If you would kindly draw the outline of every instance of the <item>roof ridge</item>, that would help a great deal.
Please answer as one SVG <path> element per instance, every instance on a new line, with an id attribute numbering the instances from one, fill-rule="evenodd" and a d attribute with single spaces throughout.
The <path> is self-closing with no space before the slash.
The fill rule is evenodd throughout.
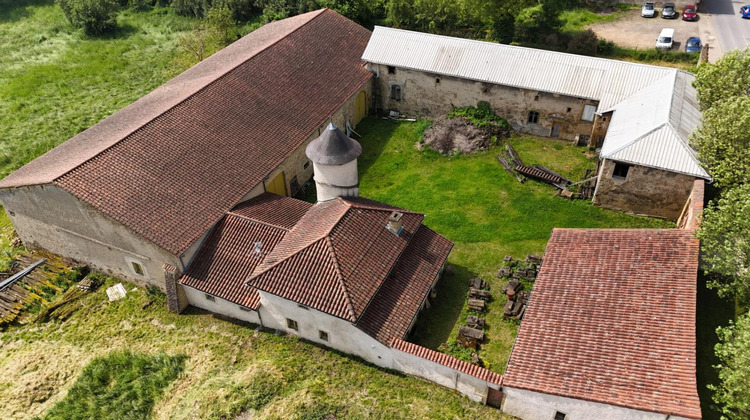
<path id="1" fill-rule="evenodd" d="M 344 277 L 339 265 L 338 258 L 335 251 L 335 249 L 329 235 L 324 236 L 327 244 L 330 249 L 330 253 L 333 259 L 334 265 L 344 297 L 347 306 L 347 310 L 349 313 L 350 321 L 355 322 L 357 321 L 357 317 L 354 309 L 351 297 L 344 281 Z"/>
<path id="2" fill-rule="evenodd" d="M 259 272 L 255 273 L 256 272 L 251 273 L 248 279 L 245 283 L 248 285 L 250 281 L 270 271 L 278 266 L 282 263 L 297 255 L 301 252 L 307 249 L 321 241 L 324 237 L 322 238 L 318 238 L 301 248 L 297 251 L 273 263 Z M 270 254 L 259 264 L 260 267 L 263 263 Z M 281 240 L 277 245 L 275 249 L 281 244 Z"/>
<path id="3" fill-rule="evenodd" d="M 277 44 L 282 40 L 286 38 L 318 17 L 326 11 L 331 9 L 325 8 L 317 11 L 307 12 L 314 15 L 308 20 L 288 32 L 257 52 L 243 60 L 235 66 L 230 68 L 173 105 L 152 118 L 144 124 L 140 125 L 123 137 L 100 151 L 86 160 L 67 170 L 57 177 L 53 179 L 51 183 L 54 183 L 68 174 L 100 156 L 125 141 L 137 132 L 142 130 L 176 107 L 181 105 L 220 80 L 221 80 L 241 66 Z M 213 56 L 212 55 L 186 70 L 187 71 L 193 68 Z M 176 78 L 184 74 L 184 72 L 179 74 Z M 174 79 L 167 81 L 165 85 Z M 156 88 L 161 88 L 164 84 Z M 272 21 L 270 24 L 276 23 Z M 253 32 L 252 30 L 248 35 Z"/>
<path id="4" fill-rule="evenodd" d="M 367 204 L 361 204 L 353 201 L 349 201 L 341 199 L 350 203 L 350 208 L 360 208 L 368 210 L 381 211 L 398 211 L 402 213 L 415 214 L 424 216 L 424 213 L 419 212 L 410 210 L 403 209 L 399 207 L 395 207 L 388 209 Z"/>
<path id="5" fill-rule="evenodd" d="M 225 215 L 237 217 L 251 222 L 285 231 L 286 232 L 291 231 L 285 227 L 262 221 L 243 215 L 236 213 L 232 211 L 228 211 Z"/>

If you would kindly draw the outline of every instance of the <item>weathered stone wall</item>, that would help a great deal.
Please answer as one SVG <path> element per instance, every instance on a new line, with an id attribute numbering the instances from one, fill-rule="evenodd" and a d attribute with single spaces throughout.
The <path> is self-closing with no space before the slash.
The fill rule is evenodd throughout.
<path id="1" fill-rule="evenodd" d="M 684 207 L 683 212 L 678 220 L 678 228 L 692 230 L 699 228 L 702 212 L 704 208 L 705 180 L 701 179 L 695 179 L 690 196 Z"/>
<path id="2" fill-rule="evenodd" d="M 163 265 L 169 264 L 181 269 L 181 263 L 178 258 L 104 215 L 96 209 L 78 199 L 66 191 L 52 185 L 25 187 L 0 192 L 0 199 L 19 236 L 26 246 L 32 248 L 42 248 L 55 254 L 89 264 L 92 268 L 141 285 L 154 285 L 165 291 L 165 277 Z M 131 262 L 139 263 L 144 269 L 143 275 L 138 275 L 132 268 Z"/>
<path id="3" fill-rule="evenodd" d="M 593 200 L 594 204 L 607 208 L 626 211 L 632 213 L 676 220 L 680 215 L 686 202 L 692 191 L 695 178 L 687 175 L 632 164 L 625 179 L 619 179 L 613 178 L 615 161 L 604 159 L 600 166 L 599 177 Z"/>
<path id="4" fill-rule="evenodd" d="M 433 118 L 445 115 L 454 107 L 475 106 L 480 102 L 488 102 L 497 114 L 507 119 L 514 129 L 539 136 L 550 136 L 554 123 L 560 124 L 560 139 L 575 140 L 578 135 L 591 136 L 593 121 L 581 121 L 585 105 L 598 105 L 597 101 L 474 81 L 447 76 L 442 76 L 409 69 L 395 68 L 395 74 L 389 74 L 387 66 L 370 64 L 377 73 L 378 95 L 376 99 L 379 108 L 384 111 L 395 110 L 406 114 L 424 116 Z M 395 101 L 390 99 L 391 85 L 402 85 L 401 101 Z M 539 112 L 538 123 L 528 123 L 530 110 Z"/>
<path id="5" fill-rule="evenodd" d="M 553 419 L 557 411 L 567 414 L 566 419 L 599 419 L 638 420 L 687 420 L 678 416 L 671 416 L 588 401 L 540 393 L 532 391 L 507 387 L 503 387 L 504 399 L 502 406 L 502 411 L 524 420 L 548 420 Z"/>

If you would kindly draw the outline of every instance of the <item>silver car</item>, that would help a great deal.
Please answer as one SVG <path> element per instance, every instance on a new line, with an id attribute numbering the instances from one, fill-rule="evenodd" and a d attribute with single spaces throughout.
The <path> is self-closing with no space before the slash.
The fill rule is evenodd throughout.
<path id="1" fill-rule="evenodd" d="M 644 3 L 642 7 L 641 16 L 643 17 L 650 18 L 654 17 L 656 13 L 654 5 L 654 2 L 644 2 Z"/>

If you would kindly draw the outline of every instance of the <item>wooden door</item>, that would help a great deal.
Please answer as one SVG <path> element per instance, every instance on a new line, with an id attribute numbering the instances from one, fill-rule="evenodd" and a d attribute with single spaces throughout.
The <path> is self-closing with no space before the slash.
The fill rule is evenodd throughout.
<path id="1" fill-rule="evenodd" d="M 554 138 L 558 138 L 560 136 L 561 128 L 561 123 L 559 122 L 553 122 L 553 124 L 550 136 Z"/>
<path id="2" fill-rule="evenodd" d="M 489 406 L 496 408 L 501 408 L 502 401 L 503 395 L 502 391 L 492 388 L 488 388 L 488 393 L 486 403 Z"/>
<path id="3" fill-rule="evenodd" d="M 283 196 L 287 195 L 286 190 L 286 185 L 285 181 L 284 172 L 281 172 L 274 178 L 266 183 L 266 191 L 272 193 Z"/>
<path id="4" fill-rule="evenodd" d="M 363 119 L 366 114 L 366 95 L 365 91 L 361 91 L 358 95 L 355 101 L 354 112 L 353 125 L 355 126 Z"/>

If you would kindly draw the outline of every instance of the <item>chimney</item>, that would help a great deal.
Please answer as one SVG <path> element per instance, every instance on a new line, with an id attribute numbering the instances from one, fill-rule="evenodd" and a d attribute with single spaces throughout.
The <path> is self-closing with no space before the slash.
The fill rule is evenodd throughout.
<path id="1" fill-rule="evenodd" d="M 389 216 L 388 223 L 386 226 L 386 228 L 398 237 L 403 230 L 401 219 L 404 214 L 399 212 L 395 211 Z"/>

